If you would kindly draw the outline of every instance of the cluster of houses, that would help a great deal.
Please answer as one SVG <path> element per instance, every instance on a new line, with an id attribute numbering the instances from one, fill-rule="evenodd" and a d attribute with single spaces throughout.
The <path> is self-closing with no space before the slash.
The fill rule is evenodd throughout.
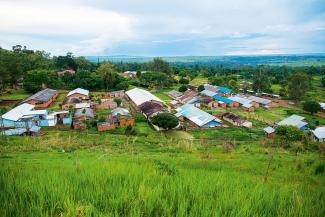
<path id="1" fill-rule="evenodd" d="M 125 94 L 124 90 L 110 92 L 94 99 L 90 98 L 89 91 L 81 88 L 77 88 L 69 92 L 66 96 L 64 101 L 61 106 L 62 110 L 52 112 L 47 108 L 53 104 L 56 100 L 58 95 L 58 91 L 49 88 L 42 90 L 22 101 L 19 105 L 2 115 L 0 119 L 0 128 L 2 128 L 1 134 L 8 135 L 35 135 L 39 134 L 41 127 L 53 127 L 59 125 L 71 125 L 76 129 L 87 129 L 86 121 L 97 120 L 96 122 L 98 131 L 111 130 L 118 126 L 126 126 L 135 124 L 134 120 L 128 110 L 124 108 L 119 108 L 117 102 L 114 101 L 115 98 L 123 98 Z M 96 115 L 96 110 L 101 109 L 112 110 L 110 115 Z"/>
<path id="2" fill-rule="evenodd" d="M 275 138 L 276 134 L 275 135 L 276 130 L 275 129 L 279 126 L 293 126 L 303 131 L 308 131 L 309 129 L 307 120 L 302 116 L 294 114 L 278 122 L 277 122 L 271 126 L 269 126 L 263 129 L 265 133 L 266 136 L 270 138 Z M 325 140 L 325 127 L 323 126 L 319 126 L 321 127 L 317 127 L 315 130 L 311 130 L 312 133 L 315 141 L 322 142 L 324 142 Z"/>

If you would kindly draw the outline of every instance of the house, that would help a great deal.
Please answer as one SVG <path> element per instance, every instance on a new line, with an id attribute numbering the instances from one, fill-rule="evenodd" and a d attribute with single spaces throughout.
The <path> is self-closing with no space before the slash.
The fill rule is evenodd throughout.
<path id="1" fill-rule="evenodd" d="M 252 126 L 252 122 L 247 121 L 242 119 L 237 115 L 229 112 L 225 112 L 227 113 L 222 114 L 222 119 L 223 119 L 231 123 L 236 126 L 242 126 L 247 128 L 251 128 Z"/>
<path id="2" fill-rule="evenodd" d="M 314 130 L 312 131 L 314 136 L 314 140 L 320 142 L 325 142 L 325 128 L 324 126 L 322 127 L 318 127 Z"/>
<path id="3" fill-rule="evenodd" d="M 163 105 L 166 103 L 148 91 L 138 88 L 133 88 L 132 90 L 126 91 L 126 95 L 129 99 L 133 105 L 133 106 L 137 108 L 142 104 L 145 102 L 154 101 L 162 105 Z"/>
<path id="4" fill-rule="evenodd" d="M 117 109 L 113 109 L 111 114 L 113 115 L 111 116 L 117 120 L 117 125 L 120 126 L 133 126 L 135 125 L 135 121 L 132 117 L 129 111 L 129 110 L 122 108 L 115 108 Z"/>
<path id="5" fill-rule="evenodd" d="M 199 94 L 195 91 L 189 89 L 185 91 L 183 95 L 179 98 L 179 101 L 183 103 L 187 103 L 189 101 L 194 97 L 198 95 Z"/>
<path id="6" fill-rule="evenodd" d="M 180 92 L 175 90 L 173 90 L 167 93 L 167 95 L 171 97 L 173 99 L 177 99 L 183 95 L 184 94 Z"/>
<path id="7" fill-rule="evenodd" d="M 250 100 L 246 98 L 240 96 L 240 95 L 237 95 L 227 98 L 230 99 L 234 101 L 234 106 L 237 107 L 242 106 L 242 108 L 246 111 L 253 111 L 255 110 L 252 103 L 252 100 Z"/>
<path id="8" fill-rule="evenodd" d="M 83 130 L 87 129 L 87 125 L 84 123 L 80 121 L 74 121 L 73 123 L 73 127 L 74 129 Z"/>
<path id="9" fill-rule="evenodd" d="M 138 71 L 126 71 L 122 73 L 122 75 L 123 77 L 136 78 L 137 72 Z"/>
<path id="10" fill-rule="evenodd" d="M 232 91 L 233 90 L 225 87 L 222 87 L 218 86 L 217 89 L 217 91 L 216 91 L 219 95 L 224 96 L 229 96 L 231 93 Z"/>
<path id="11" fill-rule="evenodd" d="M 213 97 L 218 94 L 209 90 L 204 90 L 200 92 L 201 95 L 207 97 L 209 99 L 213 100 Z"/>
<path id="12" fill-rule="evenodd" d="M 74 75 L 76 72 L 76 71 L 72 69 L 67 69 L 69 70 L 60 71 L 62 72 L 57 72 L 57 76 L 61 77 L 65 75 L 66 74 Z"/>
<path id="13" fill-rule="evenodd" d="M 66 98 L 61 107 L 62 107 L 63 110 L 68 110 L 72 108 L 75 108 L 75 105 L 83 102 L 82 101 L 82 100 L 78 98 Z"/>
<path id="14" fill-rule="evenodd" d="M 112 130 L 116 128 L 116 126 L 112 118 L 109 118 L 107 119 L 103 122 L 97 122 L 97 130 L 100 131 L 105 131 Z"/>
<path id="15" fill-rule="evenodd" d="M 35 105 L 27 104 L 29 103 L 24 103 L 14 108 L 3 115 L 1 117 L 0 122 L 0 126 L 7 127 L 5 128 L 14 127 L 23 127 L 35 125 L 38 126 L 54 126 L 56 125 L 58 120 L 58 116 L 56 115 L 64 113 L 68 115 L 69 117 L 69 112 L 67 111 L 60 112 L 56 112 L 49 114 L 47 110 L 35 110 Z M 66 119 L 62 120 L 63 125 L 64 124 L 70 124 L 69 119 Z"/>
<path id="16" fill-rule="evenodd" d="M 34 125 L 29 128 L 17 128 L 5 130 L 0 132 L 0 135 L 12 136 L 16 136 L 29 135 L 36 136 L 40 134 L 40 131 L 41 127 Z"/>
<path id="17" fill-rule="evenodd" d="M 208 84 L 204 84 L 204 86 L 205 90 L 206 90 L 216 93 L 218 89 L 218 87 L 213 85 Z"/>
<path id="18" fill-rule="evenodd" d="M 291 115 L 290 117 L 286 118 L 285 119 L 281 121 L 276 124 L 278 126 L 283 126 L 285 125 L 290 126 L 294 126 L 302 130 L 304 130 L 308 128 L 308 123 L 306 122 L 304 117 L 297 115 Z"/>
<path id="19" fill-rule="evenodd" d="M 221 107 L 233 107 L 234 105 L 234 101 L 228 98 L 223 97 L 223 96 L 216 95 L 212 97 L 214 98 L 214 99 L 218 101 L 218 105 Z"/>
<path id="20" fill-rule="evenodd" d="M 125 91 L 123 90 L 118 90 L 116 91 L 112 91 L 107 94 L 112 98 L 121 98 L 125 96 Z"/>
<path id="21" fill-rule="evenodd" d="M 45 89 L 40 91 L 29 97 L 21 102 L 21 104 L 26 103 L 33 105 L 35 105 L 36 108 L 46 108 L 50 106 L 56 99 L 58 95 L 58 91 L 51 89 L 47 88 Z"/>
<path id="22" fill-rule="evenodd" d="M 187 120 L 192 127 L 208 128 L 212 127 L 216 127 L 221 125 L 222 121 L 214 116 L 190 104 L 186 104 L 175 110 L 178 112 L 174 115 L 179 118 L 179 120 L 183 121 Z"/>
<path id="23" fill-rule="evenodd" d="M 272 127 L 269 126 L 263 129 L 263 131 L 264 131 L 266 136 L 270 138 L 275 138 L 275 129 Z"/>
<path id="24" fill-rule="evenodd" d="M 67 98 L 76 98 L 82 100 L 89 99 L 89 91 L 81 88 L 77 88 L 71 91 L 67 94 Z"/>
<path id="25" fill-rule="evenodd" d="M 138 106 L 140 107 L 139 108 L 144 115 L 145 115 L 147 119 L 151 119 L 154 116 L 160 113 L 168 112 L 167 111 L 167 110 L 160 102 L 154 101 L 147 101 Z"/>
<path id="26" fill-rule="evenodd" d="M 196 96 L 194 97 L 186 103 L 188 104 L 192 104 L 196 106 L 196 107 L 200 107 L 201 105 L 205 105 L 211 108 L 216 107 L 218 107 L 218 103 L 208 98 L 200 96 Z"/>
<path id="27" fill-rule="evenodd" d="M 175 109 L 181 105 L 181 103 L 180 102 L 176 100 L 171 100 L 173 101 L 169 102 L 170 107 L 173 109 Z"/>
<path id="28" fill-rule="evenodd" d="M 92 109 L 90 108 L 82 108 L 84 109 L 80 109 L 76 110 L 74 117 L 76 121 L 89 120 L 93 119 L 94 117 L 94 113 Z"/>
<path id="29" fill-rule="evenodd" d="M 114 109 L 118 107 L 117 103 L 115 102 L 113 98 L 109 98 L 111 99 L 101 99 L 101 102 L 100 103 L 96 103 L 95 105 L 95 109 Z"/>
<path id="30" fill-rule="evenodd" d="M 86 108 L 90 108 L 90 103 L 78 103 L 76 104 L 75 105 L 75 109 L 81 109 Z"/>
<path id="31" fill-rule="evenodd" d="M 269 108 L 272 102 L 272 100 L 267 99 L 255 96 L 249 96 L 248 99 L 252 100 L 254 104 L 255 107 L 260 107 Z"/>

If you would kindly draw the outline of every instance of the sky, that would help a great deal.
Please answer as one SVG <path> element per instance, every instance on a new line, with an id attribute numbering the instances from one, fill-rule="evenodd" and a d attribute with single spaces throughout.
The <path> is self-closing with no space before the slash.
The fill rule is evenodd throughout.
<path id="1" fill-rule="evenodd" d="M 63 55 L 68 52 L 72 52 L 75 56 L 84 55 L 88 56 L 95 55 L 170 56 L 179 56 L 198 55 L 202 56 L 237 55 L 301 54 L 306 53 L 325 53 L 325 0 L 180 0 L 37 0 L 0 0 L 0 46 L 7 49 L 17 44 L 26 45 L 29 49 L 44 50 L 54 55 Z"/>

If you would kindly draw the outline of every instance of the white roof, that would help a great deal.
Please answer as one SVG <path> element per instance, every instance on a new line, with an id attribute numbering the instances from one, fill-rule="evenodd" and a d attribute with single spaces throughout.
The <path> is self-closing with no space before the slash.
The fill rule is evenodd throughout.
<path id="1" fill-rule="evenodd" d="M 317 127 L 313 132 L 316 138 L 317 137 L 319 139 L 325 139 L 325 127 Z"/>
<path id="2" fill-rule="evenodd" d="M 250 108 L 254 106 L 253 105 L 248 103 L 246 104 L 241 105 L 246 108 Z"/>
<path id="3" fill-rule="evenodd" d="M 77 93 L 87 96 L 89 96 L 89 91 L 81 88 L 77 88 L 73 90 L 68 93 L 67 96 L 73 95 L 73 94 Z"/>
<path id="4" fill-rule="evenodd" d="M 243 105 L 247 105 L 251 103 L 252 101 L 252 100 L 238 96 L 237 94 L 236 96 L 228 97 L 228 99 L 230 99 Z"/>
<path id="5" fill-rule="evenodd" d="M 213 92 L 209 90 L 204 90 L 200 92 L 202 93 L 201 94 L 211 97 L 215 96 L 216 95 L 218 94 L 215 92 Z"/>
<path id="6" fill-rule="evenodd" d="M 269 126 L 263 129 L 266 133 L 274 133 L 275 131 L 275 129 Z"/>
<path id="7" fill-rule="evenodd" d="M 170 104 L 175 105 L 179 103 L 177 100 L 174 100 L 170 102 Z"/>
<path id="8" fill-rule="evenodd" d="M 27 104 L 29 103 L 24 103 L 14 108 L 3 115 L 2 116 L 3 119 L 12 120 L 12 121 L 16 121 L 23 117 L 26 113 L 34 109 L 35 105 Z"/>
<path id="9" fill-rule="evenodd" d="M 293 115 L 279 122 L 278 125 L 289 125 L 294 126 L 300 128 L 308 124 L 309 123 L 307 123 L 303 121 L 305 118 L 301 116 L 297 115 Z"/>
<path id="10" fill-rule="evenodd" d="M 221 123 L 222 121 L 214 116 L 198 108 L 191 104 L 186 104 L 176 109 L 177 113 L 174 115 L 177 117 L 183 116 L 190 120 L 199 126 L 202 126 L 208 123 L 209 122 L 214 120 Z"/>
<path id="11" fill-rule="evenodd" d="M 47 110 L 29 110 L 31 111 L 26 111 L 24 114 L 24 116 L 28 116 L 39 115 L 47 115 Z"/>
<path id="12" fill-rule="evenodd" d="M 134 88 L 134 89 L 127 91 L 126 92 L 126 93 L 131 100 L 138 106 L 145 102 L 154 100 L 160 102 L 164 103 L 164 101 L 163 101 L 154 95 L 152 94 L 148 91 L 138 88 Z"/>
<path id="13" fill-rule="evenodd" d="M 271 100 L 262 98 L 260 97 L 252 96 L 250 96 L 247 98 L 255 102 L 260 103 L 264 105 L 266 105 L 272 102 Z"/>
<path id="14" fill-rule="evenodd" d="M 90 103 L 77 103 L 75 106 L 76 109 L 86 108 L 90 108 Z"/>
<path id="15" fill-rule="evenodd" d="M 69 111 L 57 111 L 52 113 L 49 115 L 53 115 L 64 114 L 69 114 Z"/>
<path id="16" fill-rule="evenodd" d="M 319 103 L 323 110 L 324 108 L 325 110 L 325 103 Z"/>

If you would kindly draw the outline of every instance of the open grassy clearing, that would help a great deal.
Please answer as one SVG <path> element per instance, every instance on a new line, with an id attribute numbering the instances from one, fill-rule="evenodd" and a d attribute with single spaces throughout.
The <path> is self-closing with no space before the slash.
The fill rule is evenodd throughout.
<path id="1" fill-rule="evenodd" d="M 208 78 L 199 76 L 197 77 L 196 77 L 192 80 L 190 82 L 191 85 L 197 86 L 202 85 L 206 83 L 208 83 Z"/>
<path id="2" fill-rule="evenodd" d="M 10 90 L 10 91 L 4 94 L 0 94 L 0 99 L 3 100 L 22 100 L 30 96 L 31 94 L 27 92 L 24 90 Z"/>

